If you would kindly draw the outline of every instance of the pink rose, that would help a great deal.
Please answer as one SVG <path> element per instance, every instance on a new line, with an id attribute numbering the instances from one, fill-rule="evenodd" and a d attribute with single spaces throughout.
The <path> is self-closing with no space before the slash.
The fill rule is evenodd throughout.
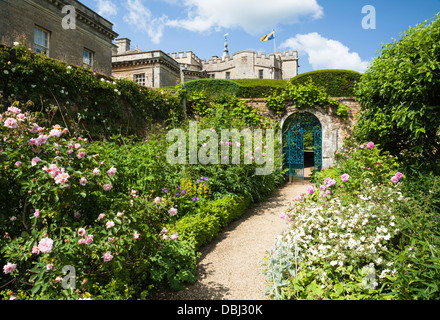
<path id="1" fill-rule="evenodd" d="M 39 218 L 40 216 L 40 210 L 36 209 L 38 210 L 35 210 L 34 215 L 34 217 Z"/>
<path id="2" fill-rule="evenodd" d="M 110 184 L 105 184 L 103 187 L 104 190 L 106 191 L 110 191 L 112 189 L 112 185 Z"/>
<path id="3" fill-rule="evenodd" d="M 140 235 L 137 231 L 134 231 L 133 238 L 134 239 L 139 239 Z"/>
<path id="4" fill-rule="evenodd" d="M 367 142 L 367 147 L 368 149 L 372 149 L 374 147 L 374 143 L 373 142 L 369 142 L 368 144 Z"/>
<path id="5" fill-rule="evenodd" d="M 79 159 L 83 158 L 86 154 L 85 152 L 81 151 L 79 153 L 78 151 L 77 158 Z"/>
<path id="6" fill-rule="evenodd" d="M 312 186 L 310 186 L 307 188 L 307 192 L 310 194 L 313 194 L 315 190 L 314 189 Z"/>
<path id="7" fill-rule="evenodd" d="M 96 167 L 93 171 L 93 174 L 96 176 L 100 174 L 100 170 L 97 168 Z"/>
<path id="8" fill-rule="evenodd" d="M 44 253 L 49 253 L 52 251 L 53 247 L 53 240 L 47 237 L 40 240 L 40 241 L 38 245 L 39 250 Z"/>
<path id="9" fill-rule="evenodd" d="M 36 166 L 38 162 L 43 161 L 38 157 L 34 157 L 31 161 L 31 165 L 34 166 Z"/>
<path id="10" fill-rule="evenodd" d="M 109 221 L 106 223 L 106 227 L 109 228 L 113 227 L 115 224 L 113 221 Z"/>
<path id="11" fill-rule="evenodd" d="M 88 246 L 89 245 L 93 242 L 93 237 L 95 236 L 91 235 L 89 235 L 85 238 L 85 242 Z"/>
<path id="12" fill-rule="evenodd" d="M 396 179 L 400 179 L 399 180 L 403 178 L 403 174 L 399 172 L 398 172 L 394 175 L 398 178 Z"/>
<path id="13" fill-rule="evenodd" d="M 87 182 L 87 179 L 84 177 L 83 176 L 80 180 L 80 184 L 83 186 L 85 186 Z"/>
<path id="14" fill-rule="evenodd" d="M 21 112 L 21 110 L 19 108 L 12 106 L 7 109 L 8 111 L 16 114 L 20 114 Z"/>
<path id="15" fill-rule="evenodd" d="M 19 161 L 18 161 L 14 164 L 18 167 L 19 167 L 23 164 Z"/>
<path id="16" fill-rule="evenodd" d="M 111 252 L 107 252 L 103 255 L 102 259 L 103 257 L 104 262 L 108 262 L 112 260 L 113 258 L 113 256 L 109 253 Z"/>
<path id="17" fill-rule="evenodd" d="M 391 179 L 392 182 L 395 183 L 399 182 L 399 180 L 397 176 L 393 176 Z"/>
<path id="18" fill-rule="evenodd" d="M 82 237 L 85 235 L 86 231 L 84 228 L 80 228 L 78 231 L 78 235 Z"/>
<path id="19" fill-rule="evenodd" d="M 170 208 L 172 209 L 169 209 L 168 214 L 169 212 L 170 216 L 174 216 L 177 215 L 178 211 L 178 210 L 174 208 Z"/>
<path id="20" fill-rule="evenodd" d="M 39 246 L 34 246 L 32 250 L 32 253 L 35 254 L 39 254 L 40 250 L 38 247 Z"/>
<path id="21" fill-rule="evenodd" d="M 15 271 L 16 267 L 16 264 L 12 264 L 8 262 L 3 268 L 3 272 L 6 274 L 10 273 L 14 271 Z"/>
<path id="22" fill-rule="evenodd" d="M 347 182 L 349 178 L 349 175 L 348 174 L 344 174 L 341 176 L 341 179 L 343 182 Z"/>
<path id="23" fill-rule="evenodd" d="M 4 123 L 4 125 L 5 127 L 13 129 L 18 127 L 18 124 L 16 120 L 12 118 L 7 118 Z"/>
<path id="24" fill-rule="evenodd" d="M 107 174 L 112 177 L 114 176 L 117 170 L 117 169 L 113 167 L 111 168 L 107 171 Z"/>
<path id="25" fill-rule="evenodd" d="M 62 172 L 58 174 L 55 178 L 55 182 L 56 184 L 60 184 L 64 185 L 67 181 L 70 176 L 68 176 L 70 175 L 64 172 Z"/>
<path id="26" fill-rule="evenodd" d="M 175 233 L 174 234 L 170 236 L 170 240 L 174 241 L 178 239 L 178 233 L 177 232 Z"/>

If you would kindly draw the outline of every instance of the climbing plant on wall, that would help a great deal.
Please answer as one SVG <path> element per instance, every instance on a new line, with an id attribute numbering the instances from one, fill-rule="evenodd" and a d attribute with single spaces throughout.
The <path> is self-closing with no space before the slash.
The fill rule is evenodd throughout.
<path id="1" fill-rule="evenodd" d="M 323 107 L 336 106 L 336 114 L 345 120 L 348 115 L 347 106 L 336 99 L 329 96 L 326 92 L 324 88 L 317 85 L 310 80 L 303 84 L 295 85 L 291 83 L 287 84 L 286 88 L 271 95 L 267 98 L 267 108 L 275 112 L 280 113 L 284 111 L 286 107 L 286 102 L 292 101 L 297 108 L 304 109 L 318 105 Z"/>

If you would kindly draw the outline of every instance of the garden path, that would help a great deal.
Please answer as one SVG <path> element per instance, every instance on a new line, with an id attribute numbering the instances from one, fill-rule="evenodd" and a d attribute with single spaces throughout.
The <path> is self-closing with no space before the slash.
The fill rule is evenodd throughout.
<path id="1" fill-rule="evenodd" d="M 274 244 L 275 239 L 286 227 L 285 222 L 280 218 L 280 214 L 288 208 L 290 202 L 300 194 L 305 192 L 308 185 L 307 181 L 294 183 L 288 183 L 272 194 L 267 201 L 248 209 L 242 217 L 222 230 L 214 240 L 200 249 L 201 255 L 198 260 L 197 269 L 198 282 L 188 285 L 184 290 L 176 292 L 165 290 L 158 293 L 154 299 L 159 300 L 260 300 L 269 299 L 263 295 L 266 288 L 265 276 L 261 274 L 262 268 L 260 263 Z"/>

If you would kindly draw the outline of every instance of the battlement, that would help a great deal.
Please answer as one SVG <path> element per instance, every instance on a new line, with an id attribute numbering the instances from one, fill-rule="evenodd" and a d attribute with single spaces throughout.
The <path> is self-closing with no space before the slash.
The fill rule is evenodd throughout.
<path id="1" fill-rule="evenodd" d="M 180 64 L 196 64 L 201 65 L 202 61 L 201 60 L 198 56 L 191 51 L 185 51 L 187 52 L 182 52 L 167 54 L 171 57 L 177 62 Z"/>
<path id="2" fill-rule="evenodd" d="M 243 50 L 235 53 L 230 57 L 227 57 L 224 59 L 215 56 L 207 60 L 205 59 L 201 59 L 200 62 L 205 65 L 209 65 L 225 63 L 225 64 L 236 59 L 241 59 L 242 56 L 247 55 L 251 55 L 257 60 L 262 60 L 271 61 L 275 60 L 280 59 L 284 61 L 293 60 L 298 60 L 298 52 L 293 50 L 284 51 L 284 53 L 280 51 L 273 53 L 268 54 L 268 55 L 264 52 L 258 52 L 247 50 Z"/>

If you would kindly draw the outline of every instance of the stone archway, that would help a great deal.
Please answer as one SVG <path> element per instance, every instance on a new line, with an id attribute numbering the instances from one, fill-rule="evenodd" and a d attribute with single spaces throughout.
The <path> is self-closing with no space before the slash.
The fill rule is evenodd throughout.
<path id="1" fill-rule="evenodd" d="M 336 117 L 331 115 L 327 110 L 319 106 L 303 109 L 300 110 L 293 106 L 288 106 L 285 115 L 281 118 L 280 123 L 283 132 L 285 128 L 291 125 L 290 121 L 288 120 L 292 115 L 299 114 L 311 114 L 318 120 L 321 126 L 321 167 L 318 169 L 326 169 L 335 165 L 334 154 L 339 149 L 342 144 L 342 139 L 345 134 L 344 126 L 342 125 L 341 120 Z M 284 146 L 283 134 L 281 132 L 280 139 Z"/>
<path id="2" fill-rule="evenodd" d="M 304 180 L 305 174 L 305 168 L 313 167 L 315 172 L 320 171 L 322 167 L 322 128 L 321 123 L 316 116 L 309 112 L 298 112 L 290 114 L 283 122 L 282 129 L 282 138 L 284 158 L 284 168 L 288 169 L 289 180 L 296 178 Z"/>

